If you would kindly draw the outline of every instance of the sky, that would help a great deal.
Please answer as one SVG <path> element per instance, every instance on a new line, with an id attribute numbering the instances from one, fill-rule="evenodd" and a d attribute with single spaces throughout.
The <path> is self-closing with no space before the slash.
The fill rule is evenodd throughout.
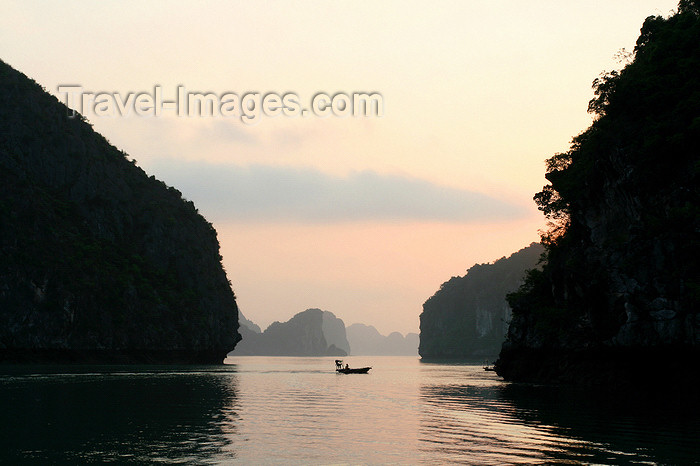
<path id="1" fill-rule="evenodd" d="M 544 184 L 544 159 L 568 149 L 571 139 L 593 121 L 585 109 L 593 94 L 590 83 L 604 71 L 621 68 L 619 49 L 631 51 L 646 16 L 669 15 L 678 3 L 674 0 L 520 1 L 516 0 L 412 1 L 221 1 L 199 2 L 157 1 L 49 2 L 0 0 L 0 58 L 64 100 L 58 86 L 75 85 L 87 92 L 111 94 L 152 93 L 159 87 L 165 100 L 174 99 L 179 85 L 190 92 L 279 94 L 294 93 L 305 109 L 315 94 L 379 93 L 383 101 L 381 116 L 262 116 L 251 123 L 232 115 L 182 115 L 166 110 L 157 115 L 84 113 L 97 130 L 145 170 L 181 191 L 217 229 L 224 265 L 243 314 L 263 328 L 311 307 L 331 311 L 348 325 L 358 322 L 373 325 L 381 332 L 418 332 L 422 304 L 453 276 L 463 275 L 474 263 L 492 262 L 537 241 L 545 222 L 531 198 Z"/>

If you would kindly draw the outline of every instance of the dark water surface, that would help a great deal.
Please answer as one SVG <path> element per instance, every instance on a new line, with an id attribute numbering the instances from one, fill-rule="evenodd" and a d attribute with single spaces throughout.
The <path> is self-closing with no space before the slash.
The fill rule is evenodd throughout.
<path id="1" fill-rule="evenodd" d="M 335 375 L 332 358 L 229 357 L 225 366 L 0 366 L 0 464 L 169 463 L 198 464 L 376 464 L 454 463 L 485 464 L 561 462 L 611 464 L 686 464 L 700 461 L 698 401 L 666 395 L 593 393 L 581 390 L 503 383 L 493 372 L 484 372 L 479 365 L 426 364 L 409 357 L 348 357 L 351 366 L 373 365 L 370 375 Z"/>

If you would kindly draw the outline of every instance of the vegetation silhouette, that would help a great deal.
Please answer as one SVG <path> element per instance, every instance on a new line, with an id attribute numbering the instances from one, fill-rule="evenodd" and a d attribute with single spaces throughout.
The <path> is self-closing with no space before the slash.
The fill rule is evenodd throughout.
<path id="1" fill-rule="evenodd" d="M 477 264 L 469 268 L 466 275 L 452 278 L 441 285 L 440 289 L 424 303 L 420 319 L 420 340 L 419 353 L 423 359 L 445 359 L 484 358 L 493 359 L 497 356 L 505 337 L 510 316 L 510 308 L 505 298 L 507 294 L 517 289 L 526 270 L 536 266 L 543 251 L 541 244 L 534 243 L 508 257 L 504 257 L 491 264 Z"/>
<path id="2" fill-rule="evenodd" d="M 26 76 L 0 61 L 0 258 L 0 361 L 187 362 L 221 363 L 227 352 L 234 348 L 239 338 L 236 300 L 222 265 L 216 231 L 177 190 L 148 175 L 97 132 L 81 117 L 69 119 L 70 110 Z"/>
<path id="3" fill-rule="evenodd" d="M 587 109 L 596 116 L 591 126 L 573 139 L 570 150 L 547 160 L 547 186 L 533 198 L 551 224 L 541 237 L 546 250 L 546 262 L 541 270 L 530 270 L 522 287 L 507 298 L 513 309 L 513 320 L 497 366 L 500 374 L 511 380 L 616 381 L 650 379 L 650 369 L 657 378 L 698 378 L 697 356 L 700 345 L 700 262 L 699 153 L 697 143 L 700 138 L 700 1 L 684 0 L 671 17 L 652 16 L 645 20 L 634 50 L 634 59 L 621 70 L 605 73 L 593 82 L 594 96 Z"/>

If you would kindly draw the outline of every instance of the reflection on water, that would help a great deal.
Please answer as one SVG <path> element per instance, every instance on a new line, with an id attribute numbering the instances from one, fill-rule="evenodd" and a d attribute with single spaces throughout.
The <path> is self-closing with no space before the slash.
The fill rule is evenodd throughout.
<path id="1" fill-rule="evenodd" d="M 417 412 L 415 402 L 417 390 L 415 374 L 417 366 L 415 360 L 407 359 L 414 371 L 407 379 L 394 358 L 372 358 L 373 373 L 346 375 L 335 373 L 333 358 L 235 358 L 241 368 L 239 397 L 241 421 L 234 448 L 242 464 L 357 464 L 410 463 L 409 458 L 415 458 L 415 433 L 417 429 Z"/>
<path id="2" fill-rule="evenodd" d="M 0 417 L 0 462 L 12 464 L 30 460 L 37 464 L 101 462 L 112 461 L 137 463 L 178 460 L 185 462 L 214 455 L 223 457 L 231 440 L 225 433 L 235 431 L 237 419 L 236 381 L 235 368 L 213 370 L 206 368 L 109 367 L 53 366 L 38 372 L 35 368 L 12 368 L 14 373 L 3 375 L 0 380 L 3 407 Z"/>
<path id="3" fill-rule="evenodd" d="M 138 464 L 158 462 L 195 464 L 437 464 L 454 463 L 483 464 L 563 462 L 612 464 L 627 463 L 690 463 L 700 458 L 698 403 L 661 397 L 642 399 L 539 386 L 507 384 L 477 365 L 428 364 L 406 357 L 351 358 L 350 365 L 373 365 L 371 374 L 345 375 L 335 373 L 333 358 L 286 358 L 240 357 L 221 367 L 132 367 L 102 366 L 0 367 L 0 464 L 73 464 L 113 462 Z"/>
<path id="4" fill-rule="evenodd" d="M 432 456 L 455 462 L 499 463 L 510 462 L 574 462 L 607 464 L 634 463 L 660 464 L 684 464 L 698 461 L 700 424 L 696 415 L 699 401 L 656 396 L 646 397 L 587 391 L 573 388 L 504 383 L 491 375 L 479 373 L 479 367 L 454 367 L 454 371 L 463 373 L 460 378 L 441 367 L 432 370 L 443 374 L 432 378 L 432 383 L 421 386 L 421 432 L 422 450 Z"/>
<path id="5" fill-rule="evenodd" d="M 648 462 L 658 464 L 686 464 L 698 462 L 700 450 L 698 439 L 700 432 L 700 420 L 697 415 L 700 402 L 697 397 L 680 396 L 671 388 L 665 393 L 644 393 L 644 387 L 639 387 L 639 392 L 594 391 L 571 388 L 508 384 L 499 387 L 500 398 L 514 406 L 514 414 L 519 421 L 527 425 L 553 425 L 553 432 L 562 437 L 573 437 L 586 442 L 586 448 L 582 453 L 587 461 L 619 463 L 624 462 Z"/>

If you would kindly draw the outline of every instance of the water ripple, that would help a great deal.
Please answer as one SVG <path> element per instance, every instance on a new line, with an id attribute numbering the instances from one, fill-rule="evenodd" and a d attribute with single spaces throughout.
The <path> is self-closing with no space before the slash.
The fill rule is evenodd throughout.
<path id="1" fill-rule="evenodd" d="M 0 378 L 0 392 L 5 406 L 0 412 L 0 463 L 73 464 L 110 462 L 140 464 L 157 462 L 195 464 L 432 464 L 601 463 L 672 464 L 696 462 L 700 454 L 697 440 L 700 424 L 695 414 L 698 406 L 664 400 L 638 405 L 576 391 L 506 384 L 495 375 L 469 365 L 422 364 L 409 358 L 375 358 L 355 364 L 374 366 L 370 375 L 336 375 L 332 358 L 236 358 L 235 364 L 219 368 L 193 367 L 61 367 L 13 369 Z"/>

